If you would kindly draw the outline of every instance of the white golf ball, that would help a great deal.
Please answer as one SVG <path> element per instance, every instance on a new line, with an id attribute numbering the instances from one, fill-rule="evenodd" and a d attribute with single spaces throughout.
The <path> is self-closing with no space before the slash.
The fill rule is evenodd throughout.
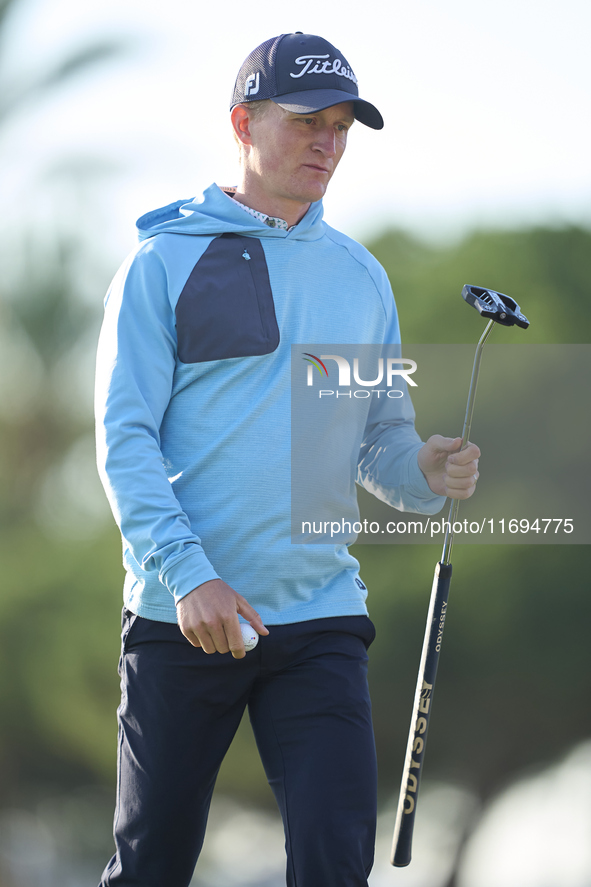
<path id="1" fill-rule="evenodd" d="M 241 623 L 240 626 L 245 648 L 247 652 L 255 648 L 259 639 L 259 635 L 249 624 Z"/>

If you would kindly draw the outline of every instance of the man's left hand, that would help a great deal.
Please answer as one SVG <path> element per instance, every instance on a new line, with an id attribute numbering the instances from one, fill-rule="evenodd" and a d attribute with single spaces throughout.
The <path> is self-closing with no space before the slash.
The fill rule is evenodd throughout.
<path id="1" fill-rule="evenodd" d="M 432 435 L 418 452 L 418 463 L 432 491 L 438 495 L 448 496 L 453 499 L 468 499 L 474 492 L 479 475 L 478 468 L 478 460 L 481 454 L 479 448 L 470 442 L 461 450 L 461 438 L 452 439 L 438 435 Z"/>

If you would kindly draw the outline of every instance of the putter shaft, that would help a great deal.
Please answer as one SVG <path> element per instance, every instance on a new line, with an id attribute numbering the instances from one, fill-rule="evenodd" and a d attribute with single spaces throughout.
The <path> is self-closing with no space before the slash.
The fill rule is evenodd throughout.
<path id="1" fill-rule="evenodd" d="M 482 354 L 484 346 L 496 322 L 490 319 L 477 345 L 473 366 L 463 429 L 461 449 L 466 447 L 470 434 Z M 453 499 L 450 506 L 441 560 L 442 564 L 449 565 L 451 561 L 451 555 L 454 535 L 453 526 L 457 519 L 460 499 Z"/>

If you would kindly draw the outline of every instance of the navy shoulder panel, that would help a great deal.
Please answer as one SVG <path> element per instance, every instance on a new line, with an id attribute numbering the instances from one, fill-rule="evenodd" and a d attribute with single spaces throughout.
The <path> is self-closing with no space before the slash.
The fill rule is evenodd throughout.
<path id="1" fill-rule="evenodd" d="M 179 359 L 184 363 L 194 363 L 231 358 L 269 354 L 277 348 L 279 343 L 279 332 L 265 255 L 260 240 L 227 232 L 213 240 L 193 269 L 181 293 L 176 308 L 176 315 Z"/>

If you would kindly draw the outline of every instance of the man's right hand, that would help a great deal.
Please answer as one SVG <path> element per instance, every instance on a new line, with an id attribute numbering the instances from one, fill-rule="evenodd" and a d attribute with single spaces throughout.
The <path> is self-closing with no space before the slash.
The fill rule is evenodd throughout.
<path id="1" fill-rule="evenodd" d="M 204 583 L 194 589 L 177 604 L 178 623 L 183 634 L 193 646 L 200 647 L 208 654 L 216 652 L 224 653 L 231 652 L 234 658 L 244 658 L 245 652 L 238 615 L 242 615 L 259 634 L 268 636 L 269 632 L 264 625 L 259 615 L 240 594 L 220 579 L 215 579 Z"/>

